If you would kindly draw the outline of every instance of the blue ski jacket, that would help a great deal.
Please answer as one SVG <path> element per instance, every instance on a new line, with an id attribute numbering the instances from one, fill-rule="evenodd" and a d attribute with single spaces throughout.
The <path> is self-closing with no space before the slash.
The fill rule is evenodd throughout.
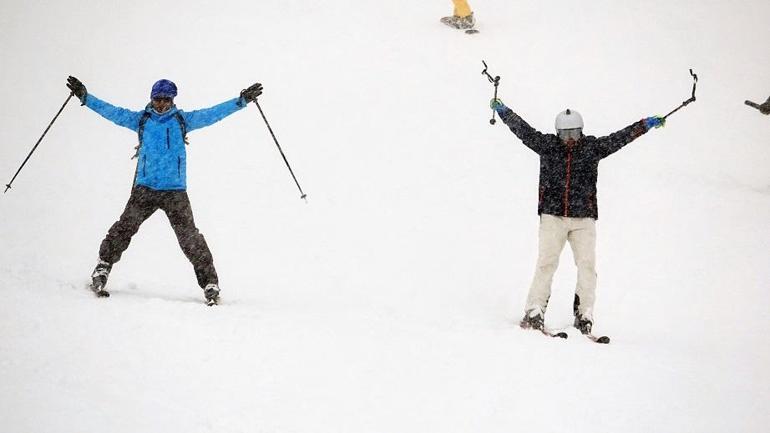
<path id="1" fill-rule="evenodd" d="M 184 139 L 183 126 L 176 116 L 178 112 L 184 121 L 184 126 L 187 133 L 213 124 L 247 106 L 247 100 L 238 97 L 208 108 L 187 112 L 177 109 L 175 105 L 165 113 L 159 114 L 153 110 L 149 103 L 143 111 L 133 111 L 112 105 L 88 93 L 84 99 L 85 106 L 118 125 L 139 133 L 141 121 L 146 112 L 148 115 L 141 132 L 135 180 L 134 184 L 144 186 L 156 190 L 186 190 L 186 152 Z"/>

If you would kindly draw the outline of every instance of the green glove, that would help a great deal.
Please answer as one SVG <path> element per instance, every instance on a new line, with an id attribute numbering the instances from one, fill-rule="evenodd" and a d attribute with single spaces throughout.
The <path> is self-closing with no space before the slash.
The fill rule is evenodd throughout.
<path id="1" fill-rule="evenodd" d="M 503 102 L 498 98 L 493 98 L 490 102 L 490 108 L 498 112 L 505 108 L 507 108 Z"/>

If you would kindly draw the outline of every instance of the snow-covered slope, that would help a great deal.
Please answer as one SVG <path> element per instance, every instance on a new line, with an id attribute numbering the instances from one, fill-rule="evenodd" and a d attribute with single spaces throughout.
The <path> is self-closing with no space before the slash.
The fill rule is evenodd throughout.
<path id="1" fill-rule="evenodd" d="M 83 287 L 95 263 L 100 240 L 125 206 L 133 173 L 134 134 L 71 102 L 0 203 L 0 421 L 6 432 L 540 432 L 763 432 L 770 422 L 764 403 L 770 398 L 770 338 L 768 245 L 770 241 L 770 119 L 743 105 L 743 99 L 765 100 L 770 67 L 764 42 L 770 39 L 768 2 L 622 1 L 472 2 L 482 33 L 470 36 L 443 27 L 437 19 L 451 11 L 451 2 L 300 1 L 164 2 L 8 2 L 0 4 L 0 49 L 6 59 L 0 72 L 0 175 L 9 179 L 67 95 L 66 75 L 78 76 L 94 95 L 124 107 L 143 108 L 154 80 L 168 77 L 179 85 L 178 107 L 189 110 L 223 101 L 257 80 L 266 86 L 260 102 L 309 200 L 304 204 L 255 106 L 190 136 L 188 181 L 196 222 L 210 244 L 221 280 L 224 305 L 208 309 L 162 212 L 147 220 L 110 277 L 111 299 L 97 299 Z M 690 67 L 700 76 L 697 101 L 601 164 L 599 186 L 597 332 L 612 336 L 611 346 L 594 345 L 572 330 L 568 341 L 552 341 L 517 327 L 536 257 L 538 159 L 502 125 L 489 126 L 491 87 L 481 73 L 483 58 L 502 80 L 498 95 L 535 127 L 550 132 L 555 115 L 568 106 L 584 114 L 587 134 L 605 135 L 648 115 L 665 114 L 690 96 Z M 555 328 L 570 325 L 574 270 L 568 247 L 556 276 L 546 323 Z"/>

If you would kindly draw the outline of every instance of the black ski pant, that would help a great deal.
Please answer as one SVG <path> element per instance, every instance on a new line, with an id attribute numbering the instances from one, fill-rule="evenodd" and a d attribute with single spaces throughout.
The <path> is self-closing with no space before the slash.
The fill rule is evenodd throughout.
<path id="1" fill-rule="evenodd" d="M 113 264 L 119 261 L 123 252 L 127 249 L 134 234 L 136 234 L 141 224 L 157 210 L 161 209 L 165 212 L 174 231 L 182 250 L 193 266 L 199 286 L 203 288 L 208 284 L 218 284 L 218 278 L 213 262 L 213 257 L 202 234 L 197 229 L 194 222 L 191 206 L 186 191 L 163 191 L 155 190 L 142 186 L 135 186 L 132 190 L 129 200 L 119 220 L 113 224 L 101 244 L 99 252 L 100 259 L 109 263 Z"/>

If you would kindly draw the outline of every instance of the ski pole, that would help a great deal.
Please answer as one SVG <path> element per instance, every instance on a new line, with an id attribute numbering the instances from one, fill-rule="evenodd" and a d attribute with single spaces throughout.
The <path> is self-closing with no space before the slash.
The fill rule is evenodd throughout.
<path id="1" fill-rule="evenodd" d="M 760 104 L 754 102 L 746 99 L 744 103 L 749 106 L 758 110 L 760 109 Z"/>
<path id="2" fill-rule="evenodd" d="M 500 80 L 500 76 L 496 76 L 493 78 L 487 71 L 488 67 L 486 63 L 482 60 L 484 67 L 481 73 L 486 76 L 490 83 L 494 84 L 494 99 L 497 99 L 497 93 L 498 87 Z M 494 109 L 492 111 L 492 117 L 489 122 L 493 126 L 496 122 L 495 117 L 496 113 Z"/>
<path id="3" fill-rule="evenodd" d="M 770 98 L 768 98 L 764 103 L 760 104 L 756 103 L 752 101 L 748 100 L 745 101 L 745 104 L 758 110 L 763 114 L 767 115 L 770 114 Z"/>
<path id="4" fill-rule="evenodd" d="M 698 78 L 697 74 L 694 74 L 692 69 L 689 69 L 690 74 L 693 78 L 693 84 L 691 96 L 690 98 L 686 100 L 679 106 L 673 110 L 663 117 L 664 120 L 674 113 L 678 111 L 682 108 L 695 101 L 696 99 L 695 95 Z"/>
<path id="5" fill-rule="evenodd" d="M 14 175 L 10 182 L 6 186 L 5 193 L 11 188 L 12 184 L 20 172 L 43 139 L 55 121 L 63 110 L 74 94 L 75 93 L 71 92 L 59 110 L 49 124 L 28 155 Z"/>
<path id="6" fill-rule="evenodd" d="M 254 101 L 275 143 L 295 182 L 301 194 L 301 198 L 307 202 L 306 197 L 307 196 L 302 190 L 298 182 L 296 177 L 293 172 L 285 155 L 281 148 L 271 127 L 261 107 L 256 99 Z"/>

